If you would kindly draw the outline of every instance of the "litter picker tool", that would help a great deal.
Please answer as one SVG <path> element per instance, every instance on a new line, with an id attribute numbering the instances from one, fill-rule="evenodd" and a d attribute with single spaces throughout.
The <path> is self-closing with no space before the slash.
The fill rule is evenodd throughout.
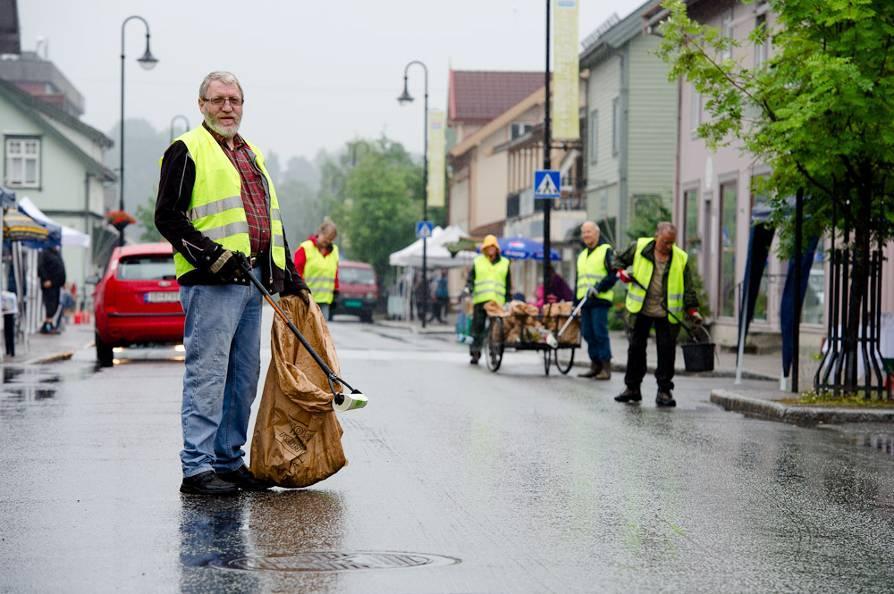
<path id="1" fill-rule="evenodd" d="M 365 407 L 368 402 L 367 397 L 361 392 L 353 387 L 337 375 L 323 360 L 286 314 L 273 299 L 271 295 L 263 285 L 253 274 L 246 261 L 242 261 L 241 265 L 243 271 L 252 284 L 257 288 L 274 311 L 286 324 L 299 341 L 305 348 L 320 368 L 326 375 L 330 390 L 333 396 L 334 409 L 341 412 Z M 351 390 L 350 395 L 335 389 L 336 383 Z"/>
<path id="2" fill-rule="evenodd" d="M 556 334 L 556 348 L 558 344 L 558 340 L 569 326 L 575 317 L 579 315 L 587 299 L 586 295 L 578 304 L 571 313 L 568 318 Z"/>

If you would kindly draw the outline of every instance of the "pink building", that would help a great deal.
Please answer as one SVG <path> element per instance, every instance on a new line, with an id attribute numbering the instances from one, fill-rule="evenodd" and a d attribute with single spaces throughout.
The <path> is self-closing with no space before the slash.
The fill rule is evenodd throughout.
<path id="1" fill-rule="evenodd" d="M 742 150 L 738 142 L 711 152 L 697 135 L 696 129 L 706 116 L 703 100 L 690 83 L 681 81 L 679 93 L 678 161 L 675 186 L 674 217 L 680 231 L 678 241 L 698 263 L 715 320 L 714 337 L 720 344 L 735 345 L 739 293 L 745 270 L 752 209 L 764 199 L 753 190 L 755 180 L 769 173 L 769 168 Z M 747 40 L 750 32 L 764 23 L 773 24 L 773 17 L 766 2 L 743 3 L 735 0 L 693 0 L 688 3 L 690 15 L 695 20 L 715 27 L 741 43 L 732 56 L 744 65 L 759 64 L 767 59 L 771 51 L 770 45 L 756 46 Z M 779 310 L 788 264 L 775 257 L 774 243 L 751 330 L 756 342 L 777 342 L 771 336 L 780 332 Z M 802 334 L 805 348 L 817 348 L 825 331 L 827 294 L 825 255 L 822 249 L 818 249 L 811 272 L 802 316 Z M 888 245 L 882 311 L 894 311 L 894 246 Z"/>

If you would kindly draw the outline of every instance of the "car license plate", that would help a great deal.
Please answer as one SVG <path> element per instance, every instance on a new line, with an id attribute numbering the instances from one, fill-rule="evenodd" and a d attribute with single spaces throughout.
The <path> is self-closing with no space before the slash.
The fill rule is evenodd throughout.
<path id="1" fill-rule="evenodd" d="M 166 292 L 149 292 L 145 294 L 145 302 L 150 303 L 165 303 L 178 302 L 180 301 L 179 292 L 173 291 Z"/>
<path id="2" fill-rule="evenodd" d="M 353 299 L 349 300 L 345 300 L 345 306 L 349 308 L 358 308 L 362 307 L 362 301 L 360 300 Z"/>

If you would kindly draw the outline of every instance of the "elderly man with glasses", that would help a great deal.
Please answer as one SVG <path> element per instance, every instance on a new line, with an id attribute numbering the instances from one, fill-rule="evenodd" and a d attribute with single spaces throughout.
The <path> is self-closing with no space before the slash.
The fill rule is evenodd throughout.
<path id="1" fill-rule="evenodd" d="M 268 485 L 254 478 L 243 461 L 251 405 L 256 395 L 260 368 L 260 345 L 261 295 L 249 282 L 244 270 L 250 269 L 272 293 L 294 294 L 309 302 L 309 291 L 292 263 L 281 220 L 277 196 L 261 152 L 238 133 L 243 113 L 244 93 L 232 72 L 212 72 L 205 77 L 199 88 L 198 106 L 204 118 L 203 124 L 177 138 L 163 156 L 155 216 L 157 229 L 174 247 L 175 268 L 186 318 L 184 341 L 186 355 L 181 415 L 184 445 L 180 454 L 183 474 L 181 492 L 208 495 L 227 495 L 241 490 L 266 490 Z"/>

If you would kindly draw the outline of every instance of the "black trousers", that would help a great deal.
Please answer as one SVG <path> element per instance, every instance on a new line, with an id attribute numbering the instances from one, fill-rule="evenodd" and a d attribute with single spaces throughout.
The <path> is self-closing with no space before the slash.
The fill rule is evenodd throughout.
<path id="1" fill-rule="evenodd" d="M 472 322 L 470 331 L 473 339 L 470 349 L 471 354 L 480 353 L 481 349 L 486 333 L 487 314 L 484 308 L 485 303 L 479 303 L 474 305 Z"/>
<path id="2" fill-rule="evenodd" d="M 676 340 L 679 329 L 678 325 L 670 323 L 667 318 L 655 318 L 646 316 L 642 314 L 633 314 L 631 327 L 628 333 L 629 343 L 625 384 L 632 389 L 639 389 L 647 369 L 646 358 L 646 351 L 650 330 L 654 325 L 656 336 L 658 362 L 655 374 L 659 390 L 670 392 L 674 387 L 673 381 L 676 349 Z"/>
<path id="3" fill-rule="evenodd" d="M 7 314 L 3 314 L 5 350 L 7 356 L 15 356 L 15 325 L 16 313 L 9 313 Z"/>

